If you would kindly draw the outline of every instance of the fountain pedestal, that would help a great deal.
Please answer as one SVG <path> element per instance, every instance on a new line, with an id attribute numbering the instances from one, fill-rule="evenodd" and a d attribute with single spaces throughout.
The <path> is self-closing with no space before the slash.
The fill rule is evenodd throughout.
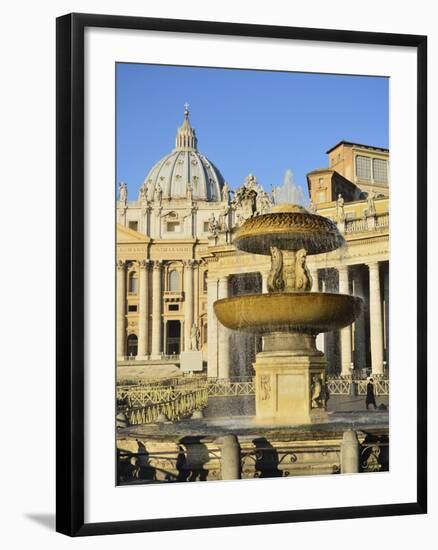
<path id="1" fill-rule="evenodd" d="M 324 355 L 315 348 L 315 336 L 299 334 L 272 333 L 264 337 L 264 351 L 257 354 L 255 363 L 253 364 L 256 374 L 256 413 L 257 421 L 263 424 L 307 424 L 321 422 L 326 418 L 325 393 L 325 373 L 326 361 Z"/>

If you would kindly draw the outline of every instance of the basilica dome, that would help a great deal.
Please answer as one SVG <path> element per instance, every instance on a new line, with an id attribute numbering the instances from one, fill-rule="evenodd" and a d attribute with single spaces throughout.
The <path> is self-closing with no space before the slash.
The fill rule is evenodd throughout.
<path id="1" fill-rule="evenodd" d="M 176 199 L 190 197 L 194 200 L 213 201 L 221 201 L 221 191 L 224 184 L 224 180 L 221 174 L 214 164 L 198 151 L 196 134 L 189 121 L 189 112 L 186 105 L 183 124 L 177 130 L 175 149 L 155 164 L 150 171 L 144 181 L 142 188 L 148 200 L 153 200 L 160 196 L 165 199 Z"/>

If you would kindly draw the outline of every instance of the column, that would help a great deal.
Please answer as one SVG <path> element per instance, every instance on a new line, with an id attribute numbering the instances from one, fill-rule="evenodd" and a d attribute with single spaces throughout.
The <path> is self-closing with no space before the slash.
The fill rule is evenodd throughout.
<path id="1" fill-rule="evenodd" d="M 194 321 L 200 330 L 201 330 L 199 318 L 199 308 L 200 286 L 200 281 L 199 276 L 200 278 L 199 262 L 195 260 L 194 265 L 194 271 L 193 275 L 194 279 L 194 306 L 193 311 L 194 309 L 193 317 Z M 199 349 L 201 349 L 201 339 L 199 345 Z"/>
<path id="2" fill-rule="evenodd" d="M 352 350 L 351 347 L 351 326 L 343 328 L 340 332 L 341 346 L 341 376 L 347 376 L 351 375 Z M 338 269 L 339 275 L 339 294 L 349 294 L 349 287 L 348 266 L 342 266 Z"/>
<path id="3" fill-rule="evenodd" d="M 384 262 L 383 289 L 383 324 L 384 346 L 385 353 L 384 356 L 384 371 L 386 375 L 389 367 L 389 262 Z"/>
<path id="4" fill-rule="evenodd" d="M 369 264 L 369 292 L 370 328 L 371 352 L 372 374 L 376 375 L 380 375 L 384 373 L 383 368 L 383 342 L 382 319 L 381 294 L 380 289 L 379 262 L 374 262 Z"/>
<path id="5" fill-rule="evenodd" d="M 327 340 L 328 334 L 326 333 L 319 333 L 316 338 L 316 345 L 317 349 L 325 353 L 326 349 L 327 349 Z M 321 292 L 326 292 L 326 282 L 324 278 L 325 272 L 325 270 L 322 271 L 321 282 Z"/>
<path id="6" fill-rule="evenodd" d="M 139 328 L 138 351 L 137 359 L 145 359 L 147 355 L 148 345 L 148 332 L 149 312 L 148 295 L 149 291 L 148 284 L 148 270 L 149 260 L 141 260 L 139 264 L 140 266 L 140 273 L 139 282 L 140 286 L 139 290 L 140 294 L 139 299 Z"/>
<path id="7" fill-rule="evenodd" d="M 214 311 L 213 305 L 217 298 L 218 282 L 216 278 L 211 278 L 209 274 L 207 282 L 207 290 L 208 294 L 207 303 L 207 315 L 208 319 L 207 334 L 207 361 L 208 359 L 207 373 L 208 377 L 217 378 L 218 376 L 218 356 L 217 341 L 218 321 Z"/>
<path id="8" fill-rule="evenodd" d="M 309 268 L 312 280 L 312 286 L 311 291 L 314 292 L 318 292 L 319 290 L 318 271 L 318 269 L 316 268 Z"/>
<path id="9" fill-rule="evenodd" d="M 163 341 L 163 345 L 162 350 L 164 355 L 167 355 L 168 353 L 167 345 L 168 335 L 168 330 L 167 323 L 168 321 L 165 317 L 163 320 L 163 337 L 162 335 Z"/>
<path id="10" fill-rule="evenodd" d="M 309 267 L 310 272 L 312 280 L 312 285 L 311 292 L 319 292 L 319 274 L 317 268 Z M 316 338 L 316 346 L 318 350 L 324 352 L 325 348 L 324 341 L 324 337 L 325 339 L 324 333 L 319 333 Z"/>
<path id="11" fill-rule="evenodd" d="M 354 323 L 354 350 L 353 354 L 354 358 L 354 367 L 359 370 L 366 369 L 367 347 L 366 343 L 365 316 L 365 302 L 366 298 L 363 283 L 363 278 L 364 274 L 362 270 L 358 270 L 354 273 L 353 282 L 353 295 L 359 297 L 364 301 L 364 305 L 360 314 Z"/>
<path id="12" fill-rule="evenodd" d="M 153 265 L 152 292 L 152 339 L 151 356 L 156 359 L 161 357 L 161 328 L 162 330 L 161 311 L 162 296 L 161 285 L 161 274 L 162 268 L 161 261 L 155 261 Z"/>
<path id="13" fill-rule="evenodd" d="M 125 262 L 121 260 L 118 260 L 117 264 L 117 344 L 116 342 L 117 347 L 116 352 L 118 360 L 124 360 L 126 355 L 126 279 Z"/>
<path id="14" fill-rule="evenodd" d="M 218 322 L 218 368 L 219 378 L 230 378 L 230 368 L 229 345 L 229 329 L 225 328 L 222 324 Z M 228 277 L 226 276 L 219 279 L 218 288 L 218 298 L 220 299 L 228 297 Z"/>
<path id="15" fill-rule="evenodd" d="M 185 294 L 184 297 L 184 350 L 188 352 L 191 348 L 191 338 L 190 338 L 193 322 L 194 297 L 193 264 L 193 260 L 190 260 L 184 263 L 184 290 Z"/>
<path id="16" fill-rule="evenodd" d="M 155 207 L 153 211 L 153 233 L 154 237 L 158 239 L 161 238 L 161 225 L 162 221 L 161 216 L 161 207 Z"/>
<path id="17" fill-rule="evenodd" d="M 268 273 L 262 273 L 262 293 L 264 294 L 268 293 L 267 283 L 268 277 Z"/>

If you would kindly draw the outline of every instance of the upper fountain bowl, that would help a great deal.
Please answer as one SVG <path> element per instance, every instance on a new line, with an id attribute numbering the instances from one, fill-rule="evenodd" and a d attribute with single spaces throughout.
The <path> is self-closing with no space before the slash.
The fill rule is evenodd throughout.
<path id="1" fill-rule="evenodd" d="M 270 213 L 257 216 L 247 219 L 237 232 L 234 241 L 235 246 L 239 249 L 250 253 L 270 255 L 272 246 L 277 247 L 281 250 L 295 251 L 304 248 L 308 254 L 318 254 L 334 250 L 344 245 L 345 240 L 338 230 L 336 224 L 327 218 L 309 212 L 303 207 L 291 204 L 281 204 L 272 208 Z"/>

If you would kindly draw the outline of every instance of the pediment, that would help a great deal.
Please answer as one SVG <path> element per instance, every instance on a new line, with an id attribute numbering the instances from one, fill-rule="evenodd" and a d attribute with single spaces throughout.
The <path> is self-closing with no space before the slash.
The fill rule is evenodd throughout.
<path id="1" fill-rule="evenodd" d="M 117 244 L 126 243 L 148 243 L 150 240 L 150 238 L 143 234 L 139 232 L 129 228 L 123 226 L 119 224 L 117 224 L 116 238 Z"/>

